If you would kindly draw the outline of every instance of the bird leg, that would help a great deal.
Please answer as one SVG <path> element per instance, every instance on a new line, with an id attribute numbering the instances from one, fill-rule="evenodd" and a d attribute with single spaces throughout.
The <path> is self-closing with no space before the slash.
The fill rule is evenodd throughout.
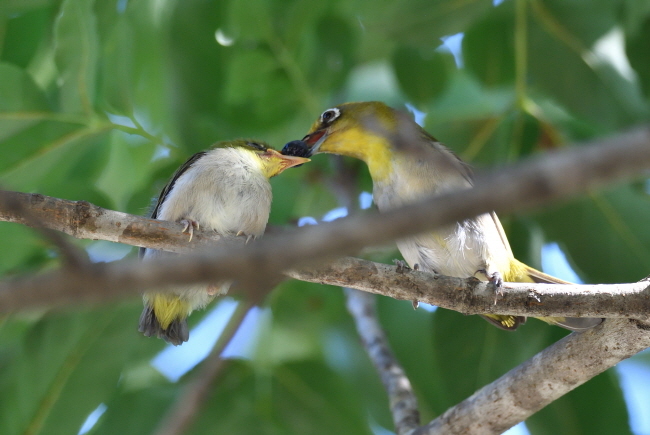
<path id="1" fill-rule="evenodd" d="M 410 302 L 412 302 L 412 306 L 414 310 L 417 310 L 419 306 L 419 301 L 416 299 L 415 299 Z M 419 263 L 415 263 L 413 267 L 414 272 L 419 270 Z"/>
<path id="2" fill-rule="evenodd" d="M 195 221 L 191 219 L 183 219 L 179 221 L 179 222 L 184 225 L 182 232 L 185 233 L 189 234 L 189 241 L 191 242 L 193 235 L 194 229 L 199 230 L 200 228 L 199 222 Z"/>
<path id="3" fill-rule="evenodd" d="M 416 271 L 419 270 L 419 265 L 418 263 L 414 264 L 413 268 L 411 269 L 406 262 L 396 259 L 393 261 L 396 266 L 396 273 L 402 274 L 409 271 L 414 270 Z M 419 300 L 415 299 L 411 301 L 412 303 L 413 309 L 416 310 L 419 306 Z"/>
<path id="4" fill-rule="evenodd" d="M 411 269 L 406 262 L 398 259 L 394 259 L 393 262 L 396 266 L 396 273 L 402 274 L 411 270 Z"/>
<path id="5" fill-rule="evenodd" d="M 485 269 L 480 269 L 475 273 L 480 273 L 486 276 L 489 282 L 491 282 L 495 287 L 495 296 L 494 303 L 496 306 L 497 300 L 497 295 L 502 296 L 504 295 L 503 286 L 503 279 L 500 273 L 497 271 L 490 273 Z"/>

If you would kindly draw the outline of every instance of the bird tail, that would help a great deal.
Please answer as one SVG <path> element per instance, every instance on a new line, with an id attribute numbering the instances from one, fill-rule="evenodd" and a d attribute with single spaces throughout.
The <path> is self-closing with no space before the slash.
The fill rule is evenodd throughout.
<path id="1" fill-rule="evenodd" d="M 518 327 L 526 322 L 526 317 L 522 316 L 503 315 L 489 314 L 480 314 L 483 318 L 493 325 L 501 329 L 512 331 L 516 330 Z"/>
<path id="2" fill-rule="evenodd" d="M 539 317 L 537 318 L 548 323 L 553 324 L 572 331 L 581 332 L 592 328 L 602 323 L 603 319 L 601 318 L 582 318 L 560 317 Z M 544 273 L 531 267 L 519 262 L 527 277 L 533 282 L 538 283 L 561 284 L 571 284 L 571 283 Z"/>
<path id="3" fill-rule="evenodd" d="M 140 317 L 138 330 L 148 337 L 154 336 L 162 339 L 176 346 L 188 341 L 189 337 L 189 331 L 186 319 L 189 314 L 192 310 L 190 306 L 189 302 L 183 300 L 177 295 L 170 293 L 146 293 L 143 298 L 145 306 Z"/>

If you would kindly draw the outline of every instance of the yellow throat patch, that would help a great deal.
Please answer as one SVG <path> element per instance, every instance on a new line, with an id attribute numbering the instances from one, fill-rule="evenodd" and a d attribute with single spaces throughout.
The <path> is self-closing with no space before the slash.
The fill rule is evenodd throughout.
<path id="1" fill-rule="evenodd" d="M 364 161 L 367 165 L 374 181 L 382 181 L 387 180 L 392 171 L 393 157 L 390 142 L 386 137 L 369 132 L 364 129 L 356 127 L 334 132 L 322 144 L 319 151 L 329 153 L 333 153 L 353 157 Z"/>

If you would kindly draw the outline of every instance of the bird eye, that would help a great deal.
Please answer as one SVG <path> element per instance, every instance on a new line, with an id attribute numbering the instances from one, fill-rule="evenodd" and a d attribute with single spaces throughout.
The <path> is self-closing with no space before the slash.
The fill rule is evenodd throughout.
<path id="1" fill-rule="evenodd" d="M 335 108 L 331 108 L 322 113 L 321 118 L 321 123 L 329 123 L 339 117 L 340 113 L 339 109 Z"/>

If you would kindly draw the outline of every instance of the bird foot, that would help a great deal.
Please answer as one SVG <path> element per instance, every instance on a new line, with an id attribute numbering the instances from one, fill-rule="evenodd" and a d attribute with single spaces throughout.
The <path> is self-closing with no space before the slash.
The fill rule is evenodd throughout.
<path id="1" fill-rule="evenodd" d="M 254 239 L 254 236 L 252 235 L 248 235 L 243 232 L 245 231 L 239 230 L 236 235 L 237 237 L 242 236 L 246 237 L 246 238 L 245 244 L 249 244 L 247 243 L 252 239 Z"/>
<path id="2" fill-rule="evenodd" d="M 481 273 L 487 277 L 488 281 L 494 285 L 495 289 L 495 296 L 494 303 L 496 306 L 497 300 L 497 296 L 504 296 L 503 285 L 503 279 L 501 275 L 498 271 L 492 273 L 486 272 L 488 271 L 484 269 L 482 269 L 477 271 L 477 273 Z"/>
<path id="3" fill-rule="evenodd" d="M 396 266 L 396 273 L 403 274 L 412 270 L 416 270 L 415 271 L 419 270 L 419 264 L 415 263 L 412 269 L 410 268 L 406 262 L 401 260 L 395 259 L 393 261 Z M 419 306 L 419 301 L 415 299 L 412 302 L 413 309 L 416 310 Z"/>
<path id="4" fill-rule="evenodd" d="M 189 219 L 183 219 L 179 222 L 184 225 L 182 232 L 185 233 L 189 234 L 189 241 L 191 242 L 193 235 L 194 229 L 199 230 L 200 228 L 199 222 Z"/>
<path id="5" fill-rule="evenodd" d="M 411 270 L 411 269 L 406 262 L 398 259 L 396 259 L 392 261 L 396 266 L 396 273 L 402 274 L 407 272 Z"/>

